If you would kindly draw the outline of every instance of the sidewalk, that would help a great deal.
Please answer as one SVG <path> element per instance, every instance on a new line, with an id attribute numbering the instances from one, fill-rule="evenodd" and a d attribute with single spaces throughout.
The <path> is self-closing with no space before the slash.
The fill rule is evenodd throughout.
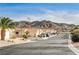
<path id="1" fill-rule="evenodd" d="M 79 42 L 75 42 L 77 43 L 72 43 L 72 44 L 77 50 L 79 53 Z"/>
<path id="2" fill-rule="evenodd" d="M 20 38 L 15 39 L 17 40 L 13 39 L 16 40 L 14 42 L 8 41 L 4 41 L 0 40 L 0 47 L 1 47 L 12 45 L 25 43 L 34 42 L 36 42 L 31 40 L 32 39 L 20 40 L 18 39 Z"/>
<path id="3" fill-rule="evenodd" d="M 72 41 L 70 40 L 68 40 L 68 45 L 71 50 L 77 55 L 79 55 L 79 43 L 72 43 Z"/>
<path id="4" fill-rule="evenodd" d="M 72 43 L 75 48 L 79 48 L 79 42 L 75 42 L 77 43 Z"/>

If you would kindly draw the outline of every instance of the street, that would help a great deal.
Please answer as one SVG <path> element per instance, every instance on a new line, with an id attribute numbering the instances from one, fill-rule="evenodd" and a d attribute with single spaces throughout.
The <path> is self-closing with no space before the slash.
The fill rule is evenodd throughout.
<path id="1" fill-rule="evenodd" d="M 67 37 L 66 36 L 58 35 L 60 36 L 52 37 L 51 37 L 45 40 L 40 40 L 36 42 L 27 43 L 23 44 L 19 44 L 5 47 L 1 48 L 0 49 L 0 55 L 75 55 L 75 53 L 71 50 L 70 50 L 68 46 L 68 42 Z M 66 38 L 62 38 L 65 37 L 66 37 Z M 61 36 L 63 37 L 60 37 Z"/>

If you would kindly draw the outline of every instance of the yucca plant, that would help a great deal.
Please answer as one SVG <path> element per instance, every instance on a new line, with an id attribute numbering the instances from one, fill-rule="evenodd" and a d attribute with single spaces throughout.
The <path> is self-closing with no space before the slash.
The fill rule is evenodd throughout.
<path id="1" fill-rule="evenodd" d="M 1 34 L 1 40 L 5 40 L 5 35 L 6 29 L 7 29 L 11 28 L 9 29 L 14 28 L 16 27 L 12 24 L 12 20 L 10 18 L 6 17 L 2 17 L 0 18 L 0 22 Z"/>

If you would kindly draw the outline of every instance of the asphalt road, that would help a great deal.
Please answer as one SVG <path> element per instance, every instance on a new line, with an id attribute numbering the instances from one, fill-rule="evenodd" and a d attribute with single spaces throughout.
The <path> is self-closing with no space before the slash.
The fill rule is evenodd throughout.
<path id="1" fill-rule="evenodd" d="M 75 53 L 71 50 L 68 48 L 68 42 L 67 42 L 68 40 L 64 38 L 63 38 L 64 36 L 63 37 L 59 38 L 60 36 L 59 37 L 57 36 L 57 37 L 52 37 L 46 40 L 40 40 L 36 42 L 26 43 L 25 44 L 18 44 L 18 45 L 7 46 L 7 47 L 0 48 L 0 55 L 75 55 Z M 62 35 L 61 35 L 62 36 Z"/>

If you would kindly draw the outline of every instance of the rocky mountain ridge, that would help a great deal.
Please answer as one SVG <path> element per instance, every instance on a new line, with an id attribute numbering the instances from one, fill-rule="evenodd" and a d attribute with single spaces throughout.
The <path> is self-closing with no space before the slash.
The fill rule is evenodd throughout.
<path id="1" fill-rule="evenodd" d="M 35 21 L 31 22 L 27 21 L 22 21 L 14 22 L 15 26 L 19 28 L 27 28 L 31 27 L 38 28 L 46 28 L 46 29 L 50 28 L 55 29 L 59 31 L 67 31 L 72 29 L 76 27 L 77 25 L 72 24 L 60 23 L 53 22 L 51 21 L 44 20 L 42 21 Z"/>

